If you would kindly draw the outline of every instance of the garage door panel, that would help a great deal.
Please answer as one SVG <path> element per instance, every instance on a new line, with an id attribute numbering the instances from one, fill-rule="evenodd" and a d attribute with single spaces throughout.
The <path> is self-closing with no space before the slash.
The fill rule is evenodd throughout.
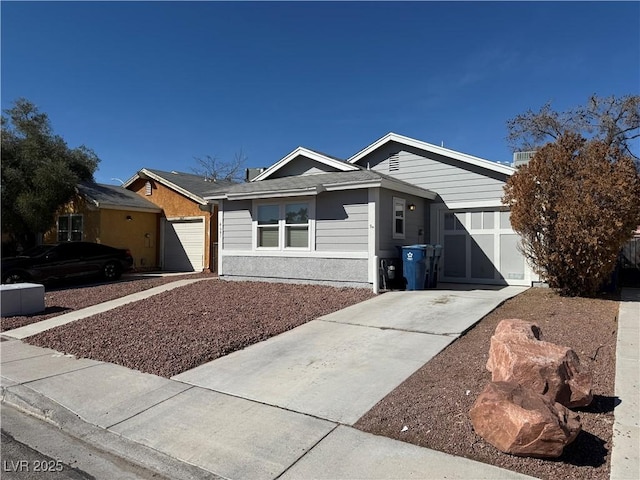
<path id="1" fill-rule="evenodd" d="M 164 269 L 175 271 L 199 271 L 203 269 L 204 255 L 204 222 L 201 218 L 192 220 L 166 221 L 165 228 Z"/>
<path id="2" fill-rule="evenodd" d="M 504 277 L 508 280 L 523 280 L 525 277 L 525 265 L 524 258 L 518 249 L 519 240 L 519 236 L 515 234 L 504 234 L 500 236 L 500 245 L 501 267 Z"/>
<path id="3" fill-rule="evenodd" d="M 487 279 L 491 280 L 496 278 L 497 271 L 494 265 L 494 234 L 480 234 L 471 236 L 471 277 L 479 279 Z"/>
<path id="4" fill-rule="evenodd" d="M 464 279 L 466 275 L 466 236 L 460 234 L 444 235 L 443 249 L 445 253 L 444 258 L 444 276 L 446 277 Z"/>

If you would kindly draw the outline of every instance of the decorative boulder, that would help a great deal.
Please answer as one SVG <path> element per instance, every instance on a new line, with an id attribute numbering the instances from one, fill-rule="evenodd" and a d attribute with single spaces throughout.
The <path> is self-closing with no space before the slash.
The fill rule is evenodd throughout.
<path id="1" fill-rule="evenodd" d="M 593 398 L 591 389 L 592 383 L 591 375 L 582 369 L 578 357 L 572 349 L 540 340 L 541 336 L 540 328 L 534 323 L 516 319 L 510 319 L 501 321 L 492 337 L 488 360 L 486 366 L 492 374 L 492 382 L 515 382 L 533 390 L 534 392 L 548 396 L 553 402 L 558 402 L 569 408 L 589 405 Z"/>
<path id="2" fill-rule="evenodd" d="M 470 411 L 471 421 L 476 433 L 498 449 L 509 454 L 542 458 L 555 458 L 561 455 L 565 446 L 572 442 L 581 430 L 581 426 L 579 416 L 558 403 L 554 403 L 547 397 L 534 392 L 516 383 L 510 382 L 491 382 L 483 391 L 476 400 Z"/>

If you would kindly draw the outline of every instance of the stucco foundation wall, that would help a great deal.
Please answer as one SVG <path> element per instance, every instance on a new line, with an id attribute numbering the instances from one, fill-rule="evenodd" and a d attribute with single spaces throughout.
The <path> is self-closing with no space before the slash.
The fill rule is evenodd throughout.
<path id="1" fill-rule="evenodd" d="M 336 283 L 370 285 L 368 281 L 368 264 L 367 259 L 350 259 L 272 257 L 264 256 L 223 256 L 223 277 L 243 277 L 249 279 L 274 279 L 307 282 L 327 282 Z"/>

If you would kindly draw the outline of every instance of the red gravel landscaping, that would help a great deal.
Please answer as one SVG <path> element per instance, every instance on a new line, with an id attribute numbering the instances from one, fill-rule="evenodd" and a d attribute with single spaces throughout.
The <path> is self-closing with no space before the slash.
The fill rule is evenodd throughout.
<path id="1" fill-rule="evenodd" d="M 51 318 L 56 316 L 142 291 L 161 285 L 183 279 L 200 278 L 214 278 L 215 275 L 203 273 L 195 273 L 176 276 L 151 276 L 129 275 L 123 276 L 120 281 L 108 283 L 90 284 L 66 283 L 68 284 L 47 286 L 45 290 L 45 311 L 37 314 L 21 316 L 2 317 L 0 331 L 10 330 Z"/>
<path id="2" fill-rule="evenodd" d="M 313 285 L 301 285 L 253 282 L 231 282 L 214 279 L 205 280 L 167 292 L 38 334 L 27 339 L 29 343 L 80 357 L 115 363 L 144 372 L 169 377 L 278 334 L 319 317 L 373 297 L 373 293 L 368 289 L 342 288 Z"/>

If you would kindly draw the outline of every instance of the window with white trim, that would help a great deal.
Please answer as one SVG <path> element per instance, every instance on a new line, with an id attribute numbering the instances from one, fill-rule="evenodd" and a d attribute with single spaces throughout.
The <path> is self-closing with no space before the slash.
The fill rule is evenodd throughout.
<path id="1" fill-rule="evenodd" d="M 405 239 L 405 213 L 406 203 L 405 199 L 393 197 L 393 239 Z"/>
<path id="2" fill-rule="evenodd" d="M 255 228 L 255 249 L 302 249 L 309 250 L 311 246 L 312 201 L 302 201 L 298 199 L 294 201 L 275 203 L 258 203 L 255 208 L 256 218 L 254 222 Z"/>
<path id="3" fill-rule="evenodd" d="M 150 181 L 148 179 L 145 184 L 145 195 L 147 196 L 151 196 L 152 194 L 152 185 Z"/>
<path id="4" fill-rule="evenodd" d="M 294 204 L 285 204 L 285 248 L 309 248 L 309 203 L 296 203 Z"/>
<path id="5" fill-rule="evenodd" d="M 279 248 L 279 228 L 280 206 L 277 204 L 267 204 L 265 205 L 259 205 L 257 208 L 258 213 L 257 218 L 257 246 L 260 248 Z"/>
<path id="6" fill-rule="evenodd" d="M 57 220 L 57 237 L 59 242 L 63 242 L 82 241 L 83 225 L 83 216 L 80 214 L 72 214 L 68 215 L 60 215 Z"/>

